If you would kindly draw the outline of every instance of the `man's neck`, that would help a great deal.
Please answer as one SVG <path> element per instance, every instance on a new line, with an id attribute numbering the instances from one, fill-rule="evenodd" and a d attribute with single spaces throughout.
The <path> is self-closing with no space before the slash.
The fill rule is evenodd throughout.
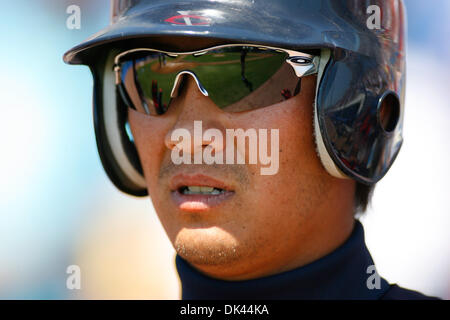
<path id="1" fill-rule="evenodd" d="M 369 282 L 371 275 L 366 271 L 375 266 L 365 245 L 363 228 L 360 222 L 356 221 L 352 234 L 341 246 L 327 255 L 313 262 L 296 269 L 261 278 L 241 281 L 225 281 L 212 278 L 200 273 L 179 256 L 176 257 L 176 264 L 182 285 L 182 299 L 376 299 L 381 297 L 389 287 L 388 283 L 381 278 L 374 282 Z"/>

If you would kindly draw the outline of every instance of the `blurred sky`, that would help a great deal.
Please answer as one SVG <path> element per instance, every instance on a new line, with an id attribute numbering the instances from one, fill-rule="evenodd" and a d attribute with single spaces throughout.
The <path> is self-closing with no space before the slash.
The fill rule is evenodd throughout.
<path id="1" fill-rule="evenodd" d="M 163 299 L 179 297 L 179 287 L 173 263 L 174 253 L 155 215 L 148 199 L 140 200 L 122 194 L 113 187 L 103 170 L 97 154 L 92 121 L 92 79 L 87 67 L 65 65 L 62 60 L 63 53 L 109 23 L 109 1 L 59 1 L 43 0 L 31 1 L 18 0 L 4 2 L 0 33 L 2 48 L 0 52 L 0 89 L 2 113 L 6 119 L 0 128 L 2 155 L 0 159 L 0 172 L 4 182 L 0 185 L 0 299 L 140 298 Z M 450 95 L 448 76 L 450 69 L 450 0 L 406 0 L 409 28 L 407 90 L 403 149 L 388 175 L 377 185 L 371 209 L 361 219 L 365 226 L 367 242 L 381 275 L 389 281 L 433 295 L 450 298 L 450 262 L 449 247 L 450 207 L 449 203 L 450 151 L 449 145 Z M 73 264 L 80 265 L 82 272 L 82 289 L 77 291 L 66 290 L 66 267 Z M 66 29 L 66 7 L 75 3 L 81 7 L 81 30 Z"/>

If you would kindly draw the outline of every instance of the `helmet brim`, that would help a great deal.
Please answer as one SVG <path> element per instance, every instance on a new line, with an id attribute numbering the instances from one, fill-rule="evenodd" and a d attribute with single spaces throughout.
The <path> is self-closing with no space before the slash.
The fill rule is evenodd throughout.
<path id="1" fill-rule="evenodd" d="M 138 4 L 113 24 L 97 33 L 82 43 L 72 48 L 64 54 L 64 62 L 71 64 L 89 64 L 94 63 L 98 52 L 111 47 L 128 49 L 134 47 L 145 47 L 161 45 L 166 49 L 175 50 L 189 50 L 198 49 L 202 46 L 210 46 L 228 43 L 237 43 L 262 44 L 293 49 L 304 48 L 308 49 L 323 48 L 346 47 L 361 42 L 355 40 L 355 26 L 353 21 L 335 23 L 332 16 L 326 16 L 324 12 L 318 11 L 312 15 L 310 11 L 293 10 L 294 14 L 284 12 L 277 14 L 277 3 L 258 7 L 241 5 L 237 7 L 233 2 L 222 3 L 207 1 L 201 1 L 196 4 L 195 11 L 189 11 L 181 5 L 176 7 L 172 4 L 153 6 L 146 3 Z M 189 12 L 185 16 L 179 13 Z M 256 16 L 254 10 L 259 10 Z"/>

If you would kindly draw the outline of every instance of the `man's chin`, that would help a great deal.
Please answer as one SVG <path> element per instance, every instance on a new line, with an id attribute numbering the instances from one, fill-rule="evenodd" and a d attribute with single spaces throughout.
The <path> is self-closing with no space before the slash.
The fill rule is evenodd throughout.
<path id="1" fill-rule="evenodd" d="M 183 228 L 177 235 L 173 245 L 178 255 L 180 256 L 192 265 L 197 267 L 204 266 L 225 266 L 237 263 L 242 257 L 239 243 L 235 237 L 223 229 L 216 227 L 211 228 L 191 229 Z"/>

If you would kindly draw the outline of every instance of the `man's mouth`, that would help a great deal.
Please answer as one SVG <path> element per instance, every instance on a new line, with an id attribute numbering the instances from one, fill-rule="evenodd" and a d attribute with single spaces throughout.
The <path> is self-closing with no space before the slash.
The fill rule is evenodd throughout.
<path id="1" fill-rule="evenodd" d="M 184 195 L 194 195 L 198 194 L 207 195 L 217 195 L 225 193 L 225 190 L 220 188 L 201 186 L 183 186 L 178 189 L 178 193 L 179 192 Z"/>
<path id="2" fill-rule="evenodd" d="M 223 182 L 201 174 L 193 175 L 185 175 L 181 174 L 172 178 L 170 182 L 172 192 L 171 193 L 172 199 L 180 210 L 191 212 L 199 212 L 206 211 L 223 203 L 235 194 L 234 190 Z"/>

